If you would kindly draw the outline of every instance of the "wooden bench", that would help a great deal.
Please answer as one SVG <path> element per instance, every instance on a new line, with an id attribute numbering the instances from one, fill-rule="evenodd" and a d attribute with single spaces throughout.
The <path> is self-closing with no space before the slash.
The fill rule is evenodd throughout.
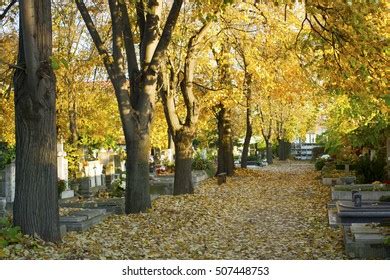
<path id="1" fill-rule="evenodd" d="M 226 173 L 220 173 L 216 175 L 217 177 L 217 181 L 219 186 L 220 185 L 224 183 L 226 183 L 226 179 L 227 175 Z"/>

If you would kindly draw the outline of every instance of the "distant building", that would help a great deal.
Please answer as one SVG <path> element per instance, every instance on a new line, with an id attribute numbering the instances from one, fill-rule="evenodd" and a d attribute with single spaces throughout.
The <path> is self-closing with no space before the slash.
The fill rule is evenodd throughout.
<path id="1" fill-rule="evenodd" d="M 313 148 L 322 146 L 317 143 L 317 137 L 325 132 L 326 130 L 325 128 L 321 126 L 317 126 L 317 128 L 313 131 L 306 133 L 305 139 L 297 139 L 292 142 L 291 149 L 291 154 L 295 159 L 304 160 L 311 160 L 312 158 L 312 152 Z"/>

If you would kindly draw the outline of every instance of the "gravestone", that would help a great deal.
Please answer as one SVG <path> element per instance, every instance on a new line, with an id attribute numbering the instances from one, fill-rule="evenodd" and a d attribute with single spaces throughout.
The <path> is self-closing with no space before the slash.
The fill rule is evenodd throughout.
<path id="1" fill-rule="evenodd" d="M 5 174 L 4 179 L 5 191 L 5 195 L 7 203 L 12 203 L 14 202 L 15 194 L 15 163 L 14 160 L 11 164 L 7 165 L 4 171 Z"/>
<path id="2" fill-rule="evenodd" d="M 5 197 L 5 170 L 0 170 L 0 197 Z"/>
<path id="3" fill-rule="evenodd" d="M 84 177 L 80 179 L 79 192 L 81 196 L 86 197 L 90 197 L 99 190 L 106 187 L 106 179 L 104 173 L 100 175 L 89 177 Z"/>
<path id="4" fill-rule="evenodd" d="M 0 218 L 1 218 L 5 217 L 7 212 L 6 211 L 6 203 L 7 205 L 6 198 L 4 197 L 0 197 Z"/>
<path id="5" fill-rule="evenodd" d="M 92 226 L 100 222 L 108 215 L 105 209 L 84 209 L 79 211 L 75 212 L 68 216 L 64 216 L 60 217 L 60 225 L 65 225 L 68 232 L 69 231 L 76 231 L 80 232 L 84 231 L 88 229 Z"/>
<path id="6" fill-rule="evenodd" d="M 373 222 L 378 223 L 383 222 L 390 219 L 390 203 L 383 202 L 379 203 L 362 202 L 360 207 L 356 207 L 352 201 L 336 201 L 337 214 L 338 218 L 339 216 L 341 224 L 362 223 L 371 223 Z"/>
<path id="7" fill-rule="evenodd" d="M 84 172 L 86 177 L 90 177 L 99 176 L 103 174 L 103 164 L 99 163 L 101 162 L 97 160 L 98 161 L 89 161 L 87 162 L 87 166 L 84 167 Z"/>
<path id="8" fill-rule="evenodd" d="M 371 224 L 356 224 L 354 223 L 349 226 L 344 226 L 344 241 L 346 254 L 350 257 L 354 258 L 365 259 L 390 259 L 390 246 L 385 246 L 385 237 L 390 233 L 388 227 L 378 226 Z"/>
<path id="9" fill-rule="evenodd" d="M 122 160 L 120 163 L 120 167 L 122 172 L 126 172 L 126 161 Z"/>
<path id="10" fill-rule="evenodd" d="M 67 154 L 64 150 L 63 143 L 61 142 L 57 144 L 57 176 L 59 180 L 63 180 L 65 183 L 66 189 L 59 195 L 62 199 L 74 197 L 74 191 L 69 188 L 68 169 L 68 161 L 66 158 Z"/>

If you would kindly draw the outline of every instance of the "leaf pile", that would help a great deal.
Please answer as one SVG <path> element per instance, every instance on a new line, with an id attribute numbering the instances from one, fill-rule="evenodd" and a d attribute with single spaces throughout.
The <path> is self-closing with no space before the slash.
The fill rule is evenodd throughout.
<path id="1" fill-rule="evenodd" d="M 318 174 L 314 170 L 313 165 L 279 164 L 263 168 L 259 171 L 251 170 L 237 170 L 236 175 L 225 184 L 218 186 L 215 179 L 209 179 L 199 187 L 194 195 L 172 196 L 162 196 L 156 199 L 151 210 L 141 214 L 111 216 L 100 224 L 83 233 L 68 233 L 61 244 L 53 244 L 27 238 L 18 246 L 8 246 L 3 253 L 4 258 L 13 259 L 17 258 L 28 259 L 344 259 L 341 231 L 329 228 L 327 221 L 326 203 L 329 199 L 329 189 L 314 179 Z"/>

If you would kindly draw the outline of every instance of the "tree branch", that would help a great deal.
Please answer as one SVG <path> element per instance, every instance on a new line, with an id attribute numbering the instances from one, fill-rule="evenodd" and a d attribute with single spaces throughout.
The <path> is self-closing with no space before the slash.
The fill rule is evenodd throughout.
<path id="1" fill-rule="evenodd" d="M 197 47 L 203 38 L 207 33 L 210 29 L 213 21 L 209 20 L 200 28 L 196 34 L 191 37 L 188 43 L 187 53 L 185 58 L 184 79 L 184 86 L 182 92 L 183 98 L 187 109 L 186 124 L 196 123 L 199 114 L 199 110 L 196 98 L 193 91 L 193 84 L 194 74 L 196 63 L 195 50 L 196 52 Z M 218 11 L 214 14 L 217 15 Z"/>
<path id="2" fill-rule="evenodd" d="M 130 78 L 133 72 L 138 72 L 139 70 L 138 63 L 136 57 L 136 53 L 134 45 L 134 37 L 131 28 L 131 24 L 128 12 L 127 7 L 124 1 L 119 1 L 119 5 L 121 10 L 122 16 L 122 20 L 124 39 L 124 44 L 125 46 L 128 63 L 128 68 L 129 76 Z"/>
<path id="3" fill-rule="evenodd" d="M 173 135 L 175 135 L 176 131 L 180 130 L 182 126 L 178 117 L 174 100 L 174 93 L 171 91 L 173 90 L 169 76 L 166 69 L 163 64 L 163 71 L 161 71 L 159 76 L 160 84 L 162 84 L 162 87 L 160 91 L 161 96 L 163 104 L 164 111 L 167 121 L 170 130 Z M 171 76 L 174 71 L 171 67 L 169 72 Z"/>
<path id="4" fill-rule="evenodd" d="M 0 21 L 2 21 L 5 17 L 8 12 L 13 6 L 15 3 L 16 5 L 17 0 L 12 0 L 10 4 L 8 5 L 0 16 Z"/>
<path id="5" fill-rule="evenodd" d="M 140 42 L 142 42 L 144 38 L 145 26 L 145 11 L 144 7 L 143 0 L 138 0 L 136 4 L 136 9 L 137 19 L 140 36 Z"/>
<path id="6" fill-rule="evenodd" d="M 102 58 L 106 69 L 111 80 L 115 79 L 114 78 L 114 71 L 111 57 L 104 45 L 98 32 L 86 7 L 83 1 L 84 0 L 75 0 L 78 9 L 85 23 L 94 43 L 97 49 L 99 54 Z"/>
<path id="7" fill-rule="evenodd" d="M 114 63 L 114 67 L 116 70 L 117 74 L 122 73 L 123 71 L 124 58 L 123 57 L 123 52 L 122 34 L 123 36 L 122 19 L 121 11 L 119 8 L 117 0 L 108 0 L 111 17 L 112 25 L 112 50 Z"/>
<path id="8" fill-rule="evenodd" d="M 153 58 L 154 53 L 159 42 L 159 32 L 162 8 L 162 1 L 148 0 L 146 15 L 146 19 L 143 39 L 140 46 L 140 50 L 141 68 L 144 73 L 148 69 L 149 65 Z"/>
<path id="9" fill-rule="evenodd" d="M 160 41 L 159 41 L 148 69 L 147 71 L 151 71 L 156 72 L 158 71 L 158 66 L 162 59 L 165 53 L 172 36 L 173 30 L 176 24 L 183 2 L 183 0 L 174 0 L 161 36 Z"/>
<path id="10" fill-rule="evenodd" d="M 194 81 L 193 80 L 193 84 L 198 87 L 208 91 L 212 91 L 216 92 L 217 91 L 227 90 L 230 88 L 211 88 L 200 84 Z"/>

